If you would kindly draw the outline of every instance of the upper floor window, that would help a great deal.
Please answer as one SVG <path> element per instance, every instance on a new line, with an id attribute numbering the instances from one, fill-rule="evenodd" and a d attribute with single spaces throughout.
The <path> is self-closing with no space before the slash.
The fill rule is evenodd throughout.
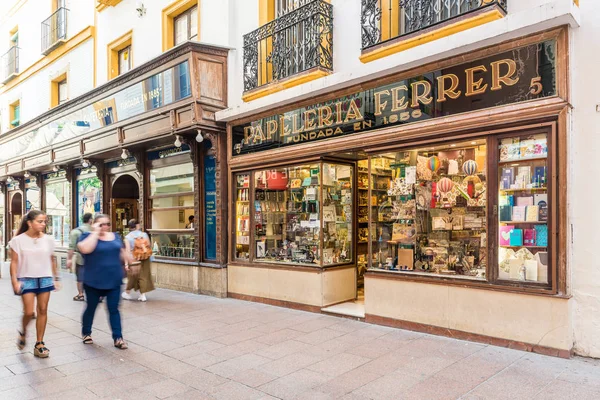
<path id="1" fill-rule="evenodd" d="M 58 87 L 58 104 L 60 105 L 66 102 L 68 99 L 67 80 L 65 79 L 57 83 Z"/>
<path id="2" fill-rule="evenodd" d="M 10 118 L 10 127 L 13 128 L 18 127 L 20 124 L 20 101 L 15 102 L 9 106 L 10 114 L 9 112 Z"/>
<path id="3" fill-rule="evenodd" d="M 197 15 L 198 11 L 198 7 L 194 6 L 181 14 L 174 19 L 174 46 L 184 42 L 188 40 L 196 40 L 198 37 L 198 19 Z"/>
<path id="4" fill-rule="evenodd" d="M 127 72 L 131 69 L 131 45 L 129 45 L 118 52 L 118 69 L 119 67 L 118 74 L 120 75 Z"/>

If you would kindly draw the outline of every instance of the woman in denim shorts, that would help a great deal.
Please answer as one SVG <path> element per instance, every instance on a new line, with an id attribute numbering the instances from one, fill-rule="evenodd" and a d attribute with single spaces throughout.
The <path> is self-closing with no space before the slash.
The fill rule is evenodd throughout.
<path id="1" fill-rule="evenodd" d="M 59 278 L 57 272 L 56 260 L 54 256 L 54 241 L 52 237 L 45 234 L 47 217 L 44 212 L 37 210 L 32 210 L 23 219 L 17 235 L 10 241 L 11 257 L 10 272 L 14 293 L 21 296 L 24 309 L 22 321 L 22 330 L 18 331 L 19 336 L 17 342 L 18 349 L 22 350 L 26 344 L 26 331 L 30 321 L 34 316 L 34 306 L 37 298 L 37 315 L 36 324 L 37 340 L 32 353 L 37 357 L 44 358 L 48 357 L 50 353 L 43 340 L 47 321 L 47 309 L 50 296 L 50 292 L 60 288 Z"/>

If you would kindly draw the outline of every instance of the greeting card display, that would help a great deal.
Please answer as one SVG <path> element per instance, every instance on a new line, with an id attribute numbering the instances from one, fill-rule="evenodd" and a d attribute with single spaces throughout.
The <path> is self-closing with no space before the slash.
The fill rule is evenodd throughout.
<path id="1" fill-rule="evenodd" d="M 506 225 L 504 226 L 500 226 L 499 233 L 499 242 L 500 246 L 510 246 L 510 241 L 511 233 L 515 228 L 514 226 Z"/>

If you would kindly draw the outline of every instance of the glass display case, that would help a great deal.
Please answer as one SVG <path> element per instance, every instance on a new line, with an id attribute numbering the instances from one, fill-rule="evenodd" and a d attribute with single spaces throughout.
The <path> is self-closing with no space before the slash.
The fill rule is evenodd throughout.
<path id="1" fill-rule="evenodd" d="M 537 134 L 500 138 L 498 144 L 498 280 L 545 283 L 549 283 L 548 240 L 549 209 L 552 205 L 549 197 L 548 152 L 548 134 Z"/>
<path id="2" fill-rule="evenodd" d="M 260 262 L 323 266 L 352 263 L 354 258 L 353 239 L 353 210 L 354 204 L 353 181 L 353 166 L 340 163 L 317 162 L 308 164 L 253 172 L 251 179 L 252 191 L 246 181 L 250 180 L 250 174 L 237 174 L 236 179 L 236 256 L 240 258 L 249 257 Z M 250 239 L 251 247 L 246 250 L 245 243 L 246 237 L 245 226 L 253 226 Z M 251 202 L 246 209 L 246 196 Z"/>
<path id="3" fill-rule="evenodd" d="M 371 241 L 371 267 L 375 269 L 420 274 L 432 274 L 471 279 L 486 279 L 487 251 L 486 192 L 487 188 L 486 169 L 487 156 L 485 139 L 417 148 L 371 157 L 368 175 L 364 171 L 365 163 L 359 163 L 359 189 L 369 194 L 359 194 L 359 241 Z M 367 229 L 361 222 L 361 215 L 370 215 L 370 224 Z"/>
<path id="4" fill-rule="evenodd" d="M 236 234 L 235 239 L 235 258 L 244 260 L 248 260 L 250 256 L 250 205 L 251 203 L 249 182 L 250 184 L 250 174 L 237 174 L 235 178 L 236 187 L 235 192 L 235 196 L 236 223 L 235 230 Z"/>
<path id="5" fill-rule="evenodd" d="M 45 182 L 45 209 L 48 219 L 46 229 L 46 233 L 54 238 L 55 243 L 57 247 L 69 247 L 69 237 L 71 221 L 70 220 L 71 215 L 70 188 L 70 183 L 65 180 L 50 180 Z"/>

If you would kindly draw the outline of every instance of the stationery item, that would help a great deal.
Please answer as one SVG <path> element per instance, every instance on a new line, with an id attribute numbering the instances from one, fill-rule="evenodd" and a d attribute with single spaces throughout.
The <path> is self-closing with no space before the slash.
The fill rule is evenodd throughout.
<path id="1" fill-rule="evenodd" d="M 499 207 L 499 213 L 500 221 L 511 221 L 512 219 L 512 207 L 509 205 L 503 205 Z"/>
<path id="2" fill-rule="evenodd" d="M 548 283 L 548 252 L 538 252 L 535 256 L 535 260 L 537 264 L 537 282 L 543 282 Z"/>
<path id="3" fill-rule="evenodd" d="M 509 279 L 517 280 L 538 281 L 538 265 L 536 260 L 513 259 L 509 261 L 510 272 L 509 270 Z"/>
<path id="4" fill-rule="evenodd" d="M 501 183 L 501 189 L 510 189 L 512 184 L 514 183 L 514 169 L 511 167 L 504 167 L 506 168 L 502 168 Z"/>
<path id="5" fill-rule="evenodd" d="M 521 275 L 520 274 L 521 270 L 525 265 L 525 260 L 519 259 L 512 259 L 508 261 L 509 269 L 509 279 L 516 280 L 520 280 Z"/>
<path id="6" fill-rule="evenodd" d="M 539 206 L 531 205 L 526 207 L 526 221 L 530 222 L 534 222 L 538 221 L 539 215 Z"/>
<path id="7" fill-rule="evenodd" d="M 323 209 L 323 221 L 326 222 L 335 222 L 336 212 L 335 207 L 334 205 L 330 205 L 328 206 L 324 206 Z"/>
<path id="8" fill-rule="evenodd" d="M 514 229 L 510 232 L 509 245 L 515 247 L 523 246 L 523 230 L 521 229 Z"/>
<path id="9" fill-rule="evenodd" d="M 454 175 L 458 174 L 459 170 L 458 165 L 458 161 L 456 160 L 448 160 L 448 175 Z"/>
<path id="10" fill-rule="evenodd" d="M 534 196 L 534 204 L 538 206 L 539 210 L 538 220 L 541 221 L 547 221 L 548 219 L 548 213 L 547 194 L 537 194 L 535 195 Z"/>
<path id="11" fill-rule="evenodd" d="M 304 178 L 302 182 L 302 186 L 310 186 L 311 184 L 311 178 L 309 177 L 305 177 L 307 178 Z"/>
<path id="12" fill-rule="evenodd" d="M 543 202 L 547 204 L 547 194 L 535 194 L 534 197 L 534 205 L 540 205 L 540 202 Z"/>
<path id="13" fill-rule="evenodd" d="M 536 246 L 547 247 L 548 245 L 548 226 L 546 225 L 537 225 L 535 226 L 536 236 Z"/>
<path id="14" fill-rule="evenodd" d="M 317 188 L 310 187 L 306 189 L 306 200 L 316 200 L 317 192 Z"/>
<path id="15" fill-rule="evenodd" d="M 515 227 L 513 226 L 508 225 L 504 226 L 500 226 L 499 231 L 499 245 L 502 246 L 509 246 L 510 244 L 510 235 L 512 231 L 513 231 Z"/>
<path id="16" fill-rule="evenodd" d="M 398 262 L 397 264 L 399 269 L 406 270 L 414 270 L 414 258 L 413 249 L 398 248 Z"/>
<path id="17" fill-rule="evenodd" d="M 414 184 L 416 183 L 417 171 L 417 167 L 415 166 L 407 166 L 405 170 L 405 180 L 407 184 Z"/>
<path id="18" fill-rule="evenodd" d="M 526 214 L 525 215 L 526 210 L 526 206 L 516 206 L 512 207 L 512 221 L 524 222 Z"/>
<path id="19" fill-rule="evenodd" d="M 534 183 L 536 187 L 546 187 L 546 167 L 544 166 L 537 166 L 535 167 L 534 168 L 534 172 L 533 183 Z"/>
<path id="20" fill-rule="evenodd" d="M 530 158 L 534 156 L 535 147 L 534 145 L 535 143 L 533 137 L 528 137 L 530 138 L 523 139 L 520 144 L 520 157 L 523 158 Z"/>
<path id="21" fill-rule="evenodd" d="M 517 196 L 515 200 L 515 205 L 518 206 L 529 206 L 534 204 L 534 201 L 533 196 Z"/>
<path id="22" fill-rule="evenodd" d="M 523 242 L 525 246 L 535 246 L 536 240 L 536 233 L 535 229 L 524 229 L 523 236 Z"/>

